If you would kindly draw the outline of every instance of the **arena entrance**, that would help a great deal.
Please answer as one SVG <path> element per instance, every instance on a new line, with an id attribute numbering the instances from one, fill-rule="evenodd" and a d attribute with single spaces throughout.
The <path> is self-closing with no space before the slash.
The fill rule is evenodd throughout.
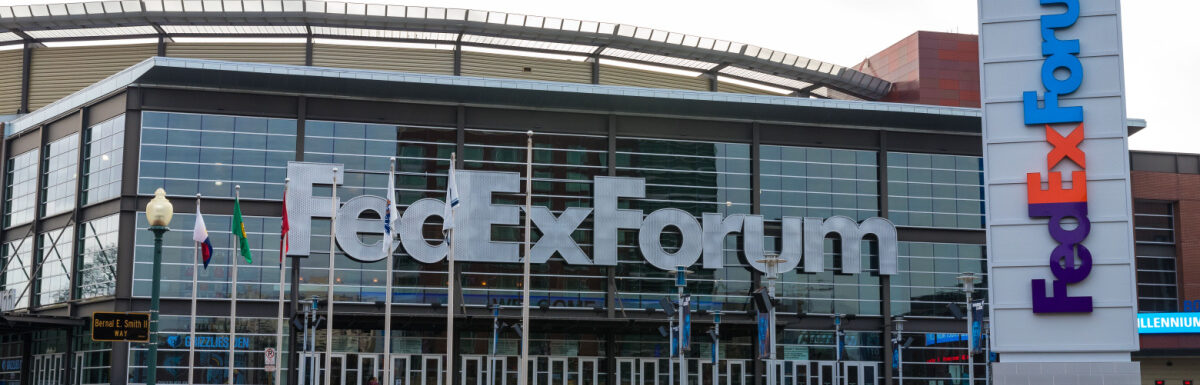
<path id="1" fill-rule="evenodd" d="M 334 385 L 369 385 L 371 379 L 375 378 L 382 385 L 384 377 L 383 354 L 332 353 L 331 360 L 330 383 Z M 445 385 L 443 355 L 391 354 L 393 377 L 398 385 Z M 300 385 L 324 385 L 325 368 L 324 353 L 301 353 L 299 363 Z"/>
<path id="2" fill-rule="evenodd" d="M 879 363 L 850 361 L 838 363 L 834 361 L 772 361 L 777 366 L 775 383 L 779 385 L 880 385 Z M 530 356 L 530 385 L 598 385 L 602 383 L 604 357 L 568 357 Z M 518 385 L 517 356 L 500 356 L 462 355 L 458 374 L 462 385 Z M 678 361 L 665 358 L 643 358 L 623 357 L 616 360 L 616 385 L 669 385 L 678 382 Z M 447 385 L 443 355 L 392 354 L 394 385 Z M 722 360 L 715 364 L 705 359 L 688 359 L 688 384 L 711 385 L 748 385 L 754 383 L 750 360 Z M 333 353 L 332 358 L 331 385 L 369 385 L 372 376 L 383 384 L 383 371 L 382 354 Z M 324 385 L 324 353 L 302 354 L 299 366 L 301 376 L 299 385 Z"/>

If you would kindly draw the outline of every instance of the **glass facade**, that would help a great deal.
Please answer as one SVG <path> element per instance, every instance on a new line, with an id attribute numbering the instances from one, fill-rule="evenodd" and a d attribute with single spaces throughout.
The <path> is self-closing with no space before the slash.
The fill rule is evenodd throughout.
<path id="1" fill-rule="evenodd" d="M 616 137 L 616 176 L 645 178 L 645 199 L 635 199 L 621 203 L 621 208 L 641 209 L 645 215 L 662 208 L 677 208 L 687 212 L 699 220 L 703 213 L 747 214 L 751 212 L 751 144 L 668 140 Z M 617 306 L 621 309 L 634 310 L 658 307 L 658 301 L 665 296 L 675 296 L 674 273 L 660 270 L 646 263 L 639 249 L 637 232 L 623 231 L 618 234 L 618 264 L 616 271 Z M 688 276 L 686 292 L 693 294 L 693 303 L 696 309 L 740 311 L 744 309 L 746 295 L 751 289 L 751 273 L 747 264 L 738 258 L 737 236 L 726 238 L 724 268 L 716 270 L 696 269 Z M 678 249 L 681 237 L 669 231 L 661 244 L 671 253 Z"/>
<path id="2" fill-rule="evenodd" d="M 33 251 L 36 247 L 34 237 L 26 237 L 9 242 L 4 245 L 4 289 L 18 294 L 15 301 L 15 308 L 25 308 L 29 306 L 28 296 L 34 264 Z"/>
<path id="3" fill-rule="evenodd" d="M 171 231 L 164 233 L 162 259 L 163 273 L 160 289 L 162 298 L 192 298 L 192 270 L 197 262 L 200 269 L 197 280 L 197 297 L 207 299 L 230 299 L 233 265 L 237 262 L 238 274 L 237 299 L 242 300 L 278 300 L 279 270 L 278 257 L 280 218 L 244 216 L 244 224 L 251 249 L 253 263 L 247 264 L 234 250 L 233 236 L 230 232 L 232 216 L 207 214 L 204 219 L 213 248 L 213 256 L 207 269 L 196 257 L 198 252 L 192 239 L 192 234 L 195 218 L 194 214 L 175 214 L 172 220 Z M 134 296 L 149 297 L 151 292 L 153 260 L 153 237 L 144 213 L 139 211 L 135 233 Z"/>
<path id="4" fill-rule="evenodd" d="M 567 208 L 578 207 L 592 208 L 593 177 L 608 175 L 607 138 L 603 136 L 548 134 L 539 134 L 534 137 L 533 166 L 533 206 L 547 206 L 556 218 Z M 604 306 L 607 288 L 607 277 L 605 267 L 569 265 L 559 256 L 553 256 L 545 263 L 531 263 L 531 300 L 536 306 L 545 305 L 557 308 L 575 308 L 590 309 L 596 306 Z M 464 169 L 515 172 L 524 174 L 527 136 L 521 132 L 467 129 L 463 157 Z M 522 264 L 464 263 L 462 282 L 467 303 L 478 305 L 489 304 L 519 305 L 521 301 Z M 591 221 L 586 221 L 571 234 L 586 255 L 593 256 Z M 516 243 L 523 241 L 523 223 L 512 226 L 499 226 L 492 239 Z M 524 205 L 524 178 L 522 175 L 521 194 L 497 194 L 497 202 Z M 439 199 L 444 198 L 444 189 L 436 193 Z M 530 239 L 538 239 L 541 234 L 534 234 Z"/>
<path id="5" fill-rule="evenodd" d="M 80 200 L 84 206 L 105 201 L 119 196 L 121 191 L 122 169 L 123 162 L 125 115 L 121 115 L 89 127 L 85 131 L 85 139 L 83 171 L 83 196 Z"/>
<path id="6" fill-rule="evenodd" d="M 261 351 L 276 344 L 276 319 L 262 314 L 263 307 L 273 307 L 279 294 L 279 218 L 271 215 L 282 196 L 287 163 L 298 161 L 340 164 L 345 174 L 336 191 L 342 202 L 361 195 L 384 195 L 391 159 L 395 159 L 396 201 L 401 211 L 422 198 L 444 199 L 450 159 L 461 139 L 460 169 L 524 174 L 527 136 L 524 131 L 308 120 L 300 138 L 296 119 L 143 111 L 137 174 L 140 199 L 162 186 L 177 203 L 203 194 L 205 219 L 214 251 L 210 266 L 200 268 L 194 293 L 191 279 L 198 252 L 191 238 L 195 215 L 177 211 L 163 241 L 161 295 L 166 300 L 237 300 L 249 309 L 237 318 L 236 353 L 204 341 L 229 335 L 230 317 L 206 311 L 197 317 L 197 353 L 194 363 L 188 355 L 189 316 L 166 310 L 162 317 L 158 380 L 185 383 L 191 367 L 196 384 L 271 383 Z M 876 151 L 696 140 L 677 140 L 595 134 L 538 132 L 533 138 L 532 204 L 547 207 L 556 218 L 570 208 L 594 208 L 595 176 L 644 177 L 646 198 L 619 200 L 620 209 L 681 209 L 700 221 L 703 213 L 763 215 L 765 253 L 781 251 L 781 218 L 845 216 L 857 221 L 883 215 L 902 226 L 982 230 L 983 221 L 980 157 L 886 152 L 886 170 L 881 168 L 881 153 Z M 987 277 L 982 244 L 900 242 L 899 273 L 890 279 L 891 314 L 885 314 L 876 240 L 863 240 L 863 274 L 841 274 L 840 241 L 825 238 L 824 272 L 787 271 L 776 280 L 780 331 L 776 354 L 790 361 L 834 361 L 839 348 L 832 328 L 801 328 L 789 320 L 845 314 L 951 320 L 950 305 L 962 306 L 963 294 L 955 277 L 968 270 Z M 4 289 L 27 290 L 17 307 L 52 305 L 73 298 L 91 300 L 114 295 L 121 284 L 131 284 L 134 298 L 150 297 L 154 243 L 144 213 L 137 212 L 132 229 L 133 280 L 118 283 L 119 213 L 50 229 L 3 245 Z M 123 114 L 42 147 L 42 185 L 38 184 L 39 149 L 13 157 L 7 165 L 5 220 L 9 227 L 33 221 L 35 191 L 42 189 L 46 216 L 120 198 L 125 120 Z M 659 300 L 676 296 L 675 275 L 650 265 L 641 253 L 637 230 L 620 230 L 617 237 L 616 267 L 570 264 L 558 253 L 532 266 L 532 306 L 604 317 L 608 310 L 622 318 L 661 313 Z M 324 297 L 331 285 L 338 305 L 370 306 L 390 297 L 400 310 L 445 308 L 447 263 L 418 263 L 401 247 L 396 249 L 390 278 L 384 262 L 360 262 L 339 251 L 328 255 L 330 219 L 312 219 L 310 256 L 299 259 L 300 298 Z M 670 346 L 661 335 L 639 325 L 628 330 L 573 329 L 569 332 L 530 331 L 535 377 L 550 382 L 556 365 L 569 366 L 578 384 L 593 374 L 606 383 L 608 374 L 628 376 L 633 367 L 654 367 L 662 384 Z M 747 317 L 750 293 L 762 282 L 746 260 L 740 232 L 724 239 L 722 269 L 692 267 L 686 283 L 693 311 Z M 460 304 L 476 312 L 488 305 L 521 306 L 522 268 L 520 264 L 461 262 L 457 283 L 463 289 Z M 330 341 L 322 330 L 316 338 L 318 352 L 329 342 L 341 361 L 336 378 L 368 380 L 383 351 L 381 329 L 374 321 L 336 329 Z M 967 368 L 958 360 L 966 343 L 941 336 L 904 351 L 906 377 L 933 383 L 953 383 Z M 408 355 L 417 380 L 431 375 L 447 344 L 443 330 L 396 321 L 391 352 Z M 77 329 L 74 341 L 77 383 L 113 382 L 107 363 L 115 353 L 110 343 L 91 341 L 87 331 Z M 860 376 L 881 376 L 884 334 L 879 330 L 846 330 L 844 360 L 861 363 Z M 755 336 L 731 333 L 719 342 L 723 373 L 751 383 Z M 491 333 L 474 326 L 462 329 L 456 346 L 465 366 L 481 365 L 490 350 Z M 239 184 L 253 264 L 235 256 L 227 206 Z M 692 382 L 703 383 L 699 365 L 713 356 L 704 324 L 693 326 Z M 129 345 L 128 382 L 145 381 L 145 345 Z M 525 236 L 522 224 L 492 226 L 492 242 L 520 243 Z M 592 215 L 570 235 L 587 256 L 594 256 Z M 667 252 L 681 248 L 682 234 L 669 226 L 660 239 Z M 519 336 L 503 332 L 497 345 L 501 356 L 513 356 Z M 494 204 L 523 205 L 525 190 L 493 195 Z M 429 243 L 442 242 L 439 219 L 422 228 Z M 315 185 L 313 196 L 332 196 L 330 185 Z M 75 201 L 74 173 L 82 175 L 82 195 Z M 611 356 L 623 361 L 610 374 L 603 359 Z M 509 358 L 504 373 L 515 381 L 515 359 Z M 357 234 L 368 245 L 380 239 L 378 234 Z M 823 367 L 815 367 L 801 369 L 816 377 Z M 891 196 L 881 197 L 881 183 L 886 183 Z M 890 212 L 881 213 L 881 199 L 887 199 Z M 71 288 L 71 266 L 80 272 Z M 761 192 L 753 189 L 756 169 Z"/>
<path id="7" fill-rule="evenodd" d="M 1171 202 L 1138 200 L 1134 204 L 1134 229 L 1138 302 L 1138 312 L 1174 312 L 1178 310 L 1178 294 L 1176 264 L 1176 250 L 1174 206 Z"/>
<path id="8" fill-rule="evenodd" d="M 37 171 L 39 151 L 35 149 L 10 158 L 6 163 L 6 174 L 4 221 L 4 227 L 8 227 L 30 223 L 34 218 L 36 206 L 35 201 L 38 179 Z"/>
<path id="9" fill-rule="evenodd" d="M 888 192 L 888 218 L 898 225 L 904 226 L 973 229 L 982 229 L 984 225 L 982 157 L 932 154 L 889 152 L 887 160 Z"/>
<path id="10" fill-rule="evenodd" d="M 79 134 L 72 134 L 48 144 L 46 148 L 46 156 L 43 167 L 44 181 L 42 185 L 42 198 L 43 208 L 42 213 L 44 217 L 58 214 L 72 210 L 75 206 L 75 193 L 78 176 L 78 156 Z"/>
<path id="11" fill-rule="evenodd" d="M 983 245 L 943 243 L 911 242 L 899 242 L 899 274 L 891 277 L 892 311 L 893 315 L 938 317 L 950 317 L 954 314 L 949 310 L 949 306 L 965 303 L 965 295 L 957 278 L 962 272 L 973 272 L 979 277 L 973 299 L 986 299 L 988 286 L 985 249 Z"/>
<path id="12" fill-rule="evenodd" d="M 196 335 L 195 364 L 190 366 L 189 344 L 191 316 L 160 316 L 160 337 L 158 347 L 158 381 L 165 383 L 188 383 L 188 369 L 193 368 L 193 384 L 272 384 L 272 377 L 265 371 L 262 350 L 276 346 L 277 320 L 273 318 L 238 317 L 236 339 L 233 345 L 234 355 L 233 376 L 235 380 L 230 383 L 229 346 L 215 346 L 208 342 L 222 338 L 228 339 L 230 332 L 230 317 L 196 317 Z M 142 383 L 146 381 L 146 349 L 144 344 L 132 344 L 130 350 L 129 383 Z M 286 370 L 287 365 L 280 365 L 281 370 Z"/>
<path id="13" fill-rule="evenodd" d="M 49 231 L 40 235 L 40 269 L 34 269 L 39 273 L 35 293 L 38 307 L 67 301 L 70 297 L 70 278 L 73 247 L 75 243 L 75 231 L 73 226 Z"/>
<path id="14" fill-rule="evenodd" d="M 78 274 L 76 288 L 76 298 L 85 299 L 110 295 L 114 294 L 116 288 L 119 233 L 119 215 L 116 214 L 85 222 L 80 225 L 79 235 L 80 239 L 80 254 L 77 263 Z"/>
<path id="15" fill-rule="evenodd" d="M 841 215 L 860 220 L 879 216 L 878 168 L 877 152 L 869 151 L 763 145 L 760 164 L 762 189 L 762 213 L 767 220 L 779 220 L 782 216 L 797 217 L 825 217 Z"/>
<path id="16" fill-rule="evenodd" d="M 175 113 L 144 112 L 142 118 L 142 132 L 139 171 L 139 194 L 152 195 L 155 189 L 162 187 L 172 196 L 194 197 L 196 193 L 212 198 L 221 197 L 232 198 L 235 185 L 241 185 L 240 195 L 244 199 L 281 199 L 287 161 L 295 160 L 296 120 Z"/>

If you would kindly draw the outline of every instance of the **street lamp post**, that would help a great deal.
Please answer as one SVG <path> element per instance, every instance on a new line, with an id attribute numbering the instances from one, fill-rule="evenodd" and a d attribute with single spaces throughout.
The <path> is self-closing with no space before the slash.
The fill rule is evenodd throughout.
<path id="1" fill-rule="evenodd" d="M 168 226 L 173 215 L 173 206 L 165 197 L 165 191 L 159 187 L 155 192 L 155 197 L 147 204 L 145 212 L 150 226 L 149 230 L 154 233 L 152 289 L 150 311 L 151 315 L 150 328 L 150 337 L 147 361 L 147 385 L 155 385 L 157 370 L 158 331 L 159 317 L 161 269 L 162 259 L 162 235 L 169 230 Z"/>
<path id="2" fill-rule="evenodd" d="M 966 272 L 956 278 L 963 283 L 963 289 L 965 293 L 967 308 L 967 326 L 968 344 L 967 348 L 968 368 L 968 385 L 975 385 L 974 376 L 974 363 L 972 349 L 974 345 L 973 326 L 972 296 L 974 289 L 974 285 L 978 277 L 972 272 Z"/>
<path id="3" fill-rule="evenodd" d="M 770 341 L 770 354 L 767 360 L 767 374 L 768 378 L 766 382 L 769 385 L 776 385 L 777 374 L 775 373 L 778 369 L 775 358 L 776 353 L 775 349 L 776 345 L 776 313 L 773 304 L 769 308 L 768 316 L 769 320 L 768 330 Z M 778 264 L 783 261 L 776 255 L 766 255 L 765 258 L 756 261 L 764 264 L 766 268 L 767 292 L 769 298 L 772 302 L 776 297 L 775 284 L 778 278 Z"/>
<path id="4" fill-rule="evenodd" d="M 896 361 L 898 376 L 898 385 L 903 385 L 904 381 L 903 364 L 903 355 L 902 351 L 905 346 L 903 342 L 903 327 L 905 319 L 898 317 L 892 321 L 894 322 L 896 335 L 892 342 L 897 348 Z"/>

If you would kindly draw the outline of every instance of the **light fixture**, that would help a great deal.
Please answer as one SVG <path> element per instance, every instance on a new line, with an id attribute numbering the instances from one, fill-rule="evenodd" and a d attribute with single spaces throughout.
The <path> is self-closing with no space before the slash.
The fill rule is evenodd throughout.
<path id="1" fill-rule="evenodd" d="M 223 182 L 218 180 L 213 183 L 217 186 L 219 186 L 223 185 Z"/>
<path id="2" fill-rule="evenodd" d="M 107 161 L 110 160 L 110 156 L 108 154 L 104 154 L 101 156 L 101 160 L 103 161 Z"/>
<path id="3" fill-rule="evenodd" d="M 146 205 L 146 213 L 148 221 L 151 226 L 167 227 L 169 224 L 173 215 L 173 206 L 170 201 L 166 199 L 165 192 L 162 188 L 158 188 L 155 192 L 155 197 Z"/>

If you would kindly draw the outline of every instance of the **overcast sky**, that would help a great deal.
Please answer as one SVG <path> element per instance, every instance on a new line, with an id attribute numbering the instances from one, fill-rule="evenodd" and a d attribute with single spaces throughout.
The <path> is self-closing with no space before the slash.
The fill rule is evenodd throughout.
<path id="1" fill-rule="evenodd" d="M 408 0 L 354 0 L 358 2 L 386 3 L 478 9 L 587 20 L 630 24 L 756 45 L 846 66 L 851 66 L 918 30 L 976 34 L 978 30 L 976 0 L 724 0 L 609 0 L 587 1 L 557 0 Z M 1130 138 L 1131 149 L 1200 153 L 1200 135 L 1185 117 L 1197 111 L 1190 105 L 1200 83 L 1200 34 L 1193 29 L 1194 16 L 1200 5 L 1182 0 L 1123 0 L 1124 56 L 1128 117 L 1147 119 L 1148 128 Z M 0 3 L 37 3 L 60 2 L 65 0 L 0 0 Z"/>

